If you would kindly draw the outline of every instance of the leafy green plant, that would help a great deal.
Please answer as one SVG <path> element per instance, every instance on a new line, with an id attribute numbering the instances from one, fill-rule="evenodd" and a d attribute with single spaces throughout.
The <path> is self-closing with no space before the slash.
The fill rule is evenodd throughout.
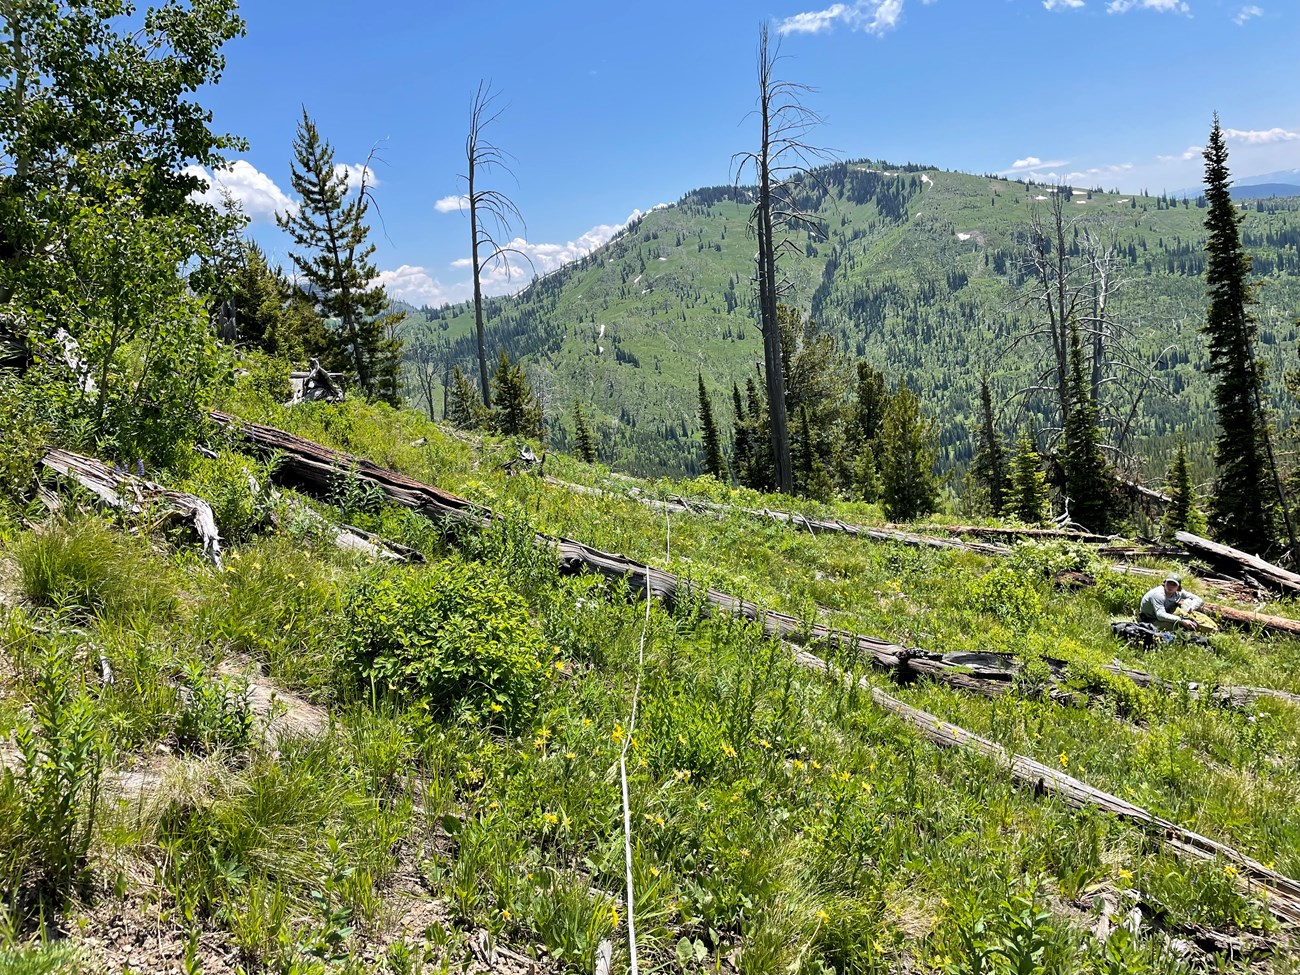
<path id="1" fill-rule="evenodd" d="M 367 576 L 346 596 L 344 614 L 344 666 L 376 691 L 423 701 L 436 711 L 464 711 L 501 723 L 514 723 L 532 713 L 546 685 L 551 654 L 528 615 L 528 608 L 499 568 L 454 560 L 419 571 L 401 571 Z"/>
<path id="2" fill-rule="evenodd" d="M 42 889 L 60 896 L 82 875 L 99 811 L 100 783 L 104 756 L 94 708 L 68 647 L 51 646 L 35 677 L 34 720 L 14 734 L 23 759 L 24 773 L 21 782 L 22 827 L 37 862 Z"/>
<path id="3" fill-rule="evenodd" d="M 181 678 L 184 685 L 183 702 L 176 721 L 175 732 L 176 741 L 181 750 L 205 753 L 219 747 L 241 750 L 249 744 L 253 728 L 253 718 L 244 681 L 222 675 L 212 675 L 205 663 L 193 661 L 185 666 Z"/>
<path id="4" fill-rule="evenodd" d="M 1006 566 L 998 565 L 978 578 L 970 585 L 971 605 L 976 611 L 995 617 L 1014 629 L 1027 628 L 1037 621 L 1043 611 L 1043 599 L 1032 578 L 1023 572 L 1018 572 Z"/>
<path id="5" fill-rule="evenodd" d="M 197 495 L 212 506 L 216 522 L 224 543 L 229 546 L 246 542 L 265 520 L 270 507 L 269 466 L 224 448 L 214 459 L 193 454 L 184 476 L 176 483 L 179 489 Z"/>

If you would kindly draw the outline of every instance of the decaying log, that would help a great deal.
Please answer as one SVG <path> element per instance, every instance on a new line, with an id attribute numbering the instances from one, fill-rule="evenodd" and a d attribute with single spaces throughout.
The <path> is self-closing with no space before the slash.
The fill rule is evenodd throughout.
<path id="1" fill-rule="evenodd" d="M 1158 837 L 1175 852 L 1203 859 L 1219 858 L 1234 866 L 1242 880 L 1255 891 L 1265 894 L 1266 907 L 1276 916 L 1289 923 L 1300 923 L 1300 883 L 1285 876 L 1230 847 L 1189 830 L 1116 796 L 1094 788 L 1062 771 L 1027 757 L 1008 752 L 1003 746 L 904 703 L 859 678 L 857 685 L 869 694 L 873 703 L 914 726 L 925 737 L 939 746 L 964 748 L 986 756 L 1007 768 L 1013 779 L 1030 786 L 1037 792 L 1052 793 L 1074 807 L 1094 806 L 1119 817 Z M 852 681 L 852 677 L 840 673 L 837 668 L 812 654 L 801 652 L 795 658 L 800 665 Z"/>
<path id="2" fill-rule="evenodd" d="M 1300 575 L 1287 570 L 1229 546 L 1214 542 L 1188 532 L 1181 531 L 1176 533 L 1177 541 L 1191 551 L 1204 558 L 1213 565 L 1236 576 L 1247 577 L 1285 594 L 1292 595 L 1300 594 Z"/>
<path id="3" fill-rule="evenodd" d="M 75 481 L 98 498 L 105 506 L 131 513 L 139 513 L 146 502 L 161 504 L 169 515 L 178 515 L 191 523 L 202 542 L 204 553 L 217 567 L 221 568 L 221 542 L 213 511 L 209 503 L 194 495 L 169 489 L 140 477 L 119 472 L 98 460 L 59 449 L 48 449 L 41 461 L 43 466 Z"/>

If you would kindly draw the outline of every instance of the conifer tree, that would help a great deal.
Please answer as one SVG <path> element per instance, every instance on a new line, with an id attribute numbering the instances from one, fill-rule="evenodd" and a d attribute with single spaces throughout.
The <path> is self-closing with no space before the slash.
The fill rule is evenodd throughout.
<path id="1" fill-rule="evenodd" d="M 360 187 L 350 187 L 347 171 L 335 167 L 333 146 L 321 136 L 304 107 L 294 143 L 291 183 L 301 201 L 298 210 L 277 215 L 277 222 L 301 251 L 289 255 L 313 291 L 323 317 L 337 319 L 340 345 L 346 350 L 362 393 L 369 398 L 397 402 L 396 375 L 401 356 L 401 343 L 388 331 L 395 321 L 381 318 L 389 300 L 382 286 L 374 283 L 378 273 L 372 259 L 376 245 L 368 242 L 369 228 L 365 221 L 371 202 L 363 176 Z"/>
<path id="2" fill-rule="evenodd" d="M 738 384 L 733 381 L 732 393 L 733 409 L 733 458 L 734 470 L 738 481 L 746 484 L 745 477 L 751 463 L 751 446 L 746 414 Z"/>
<path id="3" fill-rule="evenodd" d="M 885 411 L 890 399 L 883 373 L 865 361 L 859 360 L 856 365 L 857 378 L 855 399 L 851 423 L 850 440 L 855 450 L 867 446 L 878 452 L 877 446 Z"/>
<path id="4" fill-rule="evenodd" d="M 869 446 L 862 446 L 858 451 L 854 461 L 853 475 L 853 492 L 858 499 L 868 503 L 874 503 L 880 499 L 881 484 L 873 449 Z"/>
<path id="5" fill-rule="evenodd" d="M 484 425 L 485 413 L 477 391 L 458 366 L 453 371 L 451 386 L 445 390 L 446 399 L 444 412 L 446 421 L 461 429 L 475 429 Z"/>
<path id="6" fill-rule="evenodd" d="M 1206 281 L 1209 292 L 1208 318 L 1202 330 L 1208 342 L 1209 372 L 1215 379 L 1214 400 L 1220 428 L 1215 451 L 1217 478 L 1211 503 L 1217 535 L 1230 545 L 1256 554 L 1268 549 L 1275 537 L 1267 479 L 1271 446 L 1261 398 L 1262 378 L 1254 350 L 1259 327 L 1250 310 L 1255 300 L 1248 279 L 1252 263 L 1241 242 L 1240 225 L 1244 218 L 1231 199 L 1227 149 L 1217 114 L 1204 152 L 1207 211 Z"/>
<path id="7" fill-rule="evenodd" d="M 794 492 L 807 498 L 812 478 L 813 466 L 815 457 L 809 420 L 807 405 L 802 403 L 798 408 L 796 432 L 792 452 Z"/>
<path id="8" fill-rule="evenodd" d="M 574 407 L 575 439 L 575 447 L 578 455 L 585 463 L 592 464 L 596 459 L 596 448 L 592 433 L 586 419 L 580 402 L 575 402 Z"/>
<path id="9" fill-rule="evenodd" d="M 1042 470 L 1039 453 L 1027 430 L 1022 429 L 1017 445 L 1016 453 L 1012 461 L 1010 492 L 1007 509 L 1014 517 L 1028 524 L 1037 524 L 1047 519 L 1049 499 L 1046 478 Z"/>
<path id="10" fill-rule="evenodd" d="M 540 440 L 542 432 L 542 411 L 522 366 L 517 363 L 512 364 L 506 352 L 501 350 L 492 380 L 493 419 L 497 432 L 509 436 L 522 436 Z"/>
<path id="11" fill-rule="evenodd" d="M 1065 422 L 1060 460 L 1071 519 L 1093 532 L 1106 535 L 1110 529 L 1113 506 L 1113 481 L 1100 448 L 1101 435 L 1098 420 L 1098 409 L 1084 371 L 1082 348 L 1076 323 L 1071 323 L 1070 336 L 1071 344 L 1070 409 Z"/>
<path id="12" fill-rule="evenodd" d="M 986 372 L 981 377 L 980 387 L 981 415 L 977 452 L 972 464 L 972 471 L 976 477 L 988 489 L 988 499 L 994 515 L 999 516 L 1003 513 L 1008 493 L 1008 480 L 1005 453 L 1002 442 L 995 425 L 990 386 Z"/>
<path id="13" fill-rule="evenodd" d="M 697 373 L 699 400 L 699 416 L 704 444 L 706 472 L 720 481 L 727 481 L 727 470 L 723 456 L 720 436 L 713 412 L 712 404 L 702 377 L 702 372 Z"/>
<path id="14" fill-rule="evenodd" d="M 1171 499 L 1161 523 L 1161 539 L 1171 543 L 1178 531 L 1187 531 L 1198 533 L 1203 529 L 1203 518 L 1196 504 L 1196 494 L 1189 469 L 1185 442 L 1180 438 L 1166 477 L 1166 491 Z"/>
<path id="15" fill-rule="evenodd" d="M 939 498 L 938 484 L 934 473 L 935 453 L 931 425 L 921 416 L 919 398 L 904 383 L 900 383 L 898 392 L 892 397 L 884 414 L 881 433 L 881 497 L 887 517 L 893 520 L 914 520 L 937 510 Z"/>
<path id="16" fill-rule="evenodd" d="M 768 449 L 768 420 L 766 403 L 754 377 L 747 378 L 746 396 L 747 400 L 744 424 L 745 435 L 749 448 L 747 455 L 748 462 L 743 471 L 738 471 L 738 477 L 745 486 L 757 491 L 771 491 L 774 485 L 774 462 L 772 452 Z"/>

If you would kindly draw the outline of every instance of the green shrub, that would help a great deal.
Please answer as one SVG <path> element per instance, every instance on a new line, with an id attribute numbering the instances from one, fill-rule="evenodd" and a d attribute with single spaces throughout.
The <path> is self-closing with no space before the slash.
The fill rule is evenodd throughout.
<path id="1" fill-rule="evenodd" d="M 997 617 L 1012 628 L 1021 628 L 1030 626 L 1036 622 L 1043 612 L 1043 600 L 1031 576 L 1004 566 L 998 566 L 976 579 L 970 588 L 972 605 L 977 611 Z"/>
<path id="2" fill-rule="evenodd" d="M 178 489 L 197 495 L 211 505 L 223 542 L 228 546 L 248 540 L 266 518 L 270 502 L 269 487 L 269 472 L 266 466 L 233 451 L 224 450 L 214 459 L 194 455 L 185 475 L 177 484 Z M 256 483 L 257 493 L 252 489 Z"/>
<path id="3" fill-rule="evenodd" d="M 143 540 L 125 537 L 98 518 L 87 517 L 53 524 L 42 534 L 25 535 L 14 548 L 24 594 L 34 602 L 57 607 L 75 606 L 108 615 L 138 610 L 157 613 L 169 611 L 175 598 L 168 576 L 150 556 Z"/>
<path id="4" fill-rule="evenodd" d="M 531 624 L 526 603 L 510 586 L 501 570 L 477 563 L 449 562 L 419 571 L 409 570 L 365 578 L 348 596 L 345 611 L 344 660 L 347 667 L 375 690 L 422 699 L 436 711 L 463 710 L 510 723 L 530 713 L 547 681 L 549 653 L 538 629 Z"/>
<path id="5" fill-rule="evenodd" d="M 184 751 L 207 753 L 220 746 L 240 751 L 250 743 L 253 727 L 253 715 L 249 704 L 245 682 L 222 675 L 212 675 L 201 661 L 193 661 L 184 668 L 182 680 L 186 688 L 184 703 L 177 716 L 175 734 L 178 746 Z"/>
<path id="6" fill-rule="evenodd" d="M 1017 544 L 1008 562 L 1010 567 L 1019 571 L 1038 573 L 1052 578 L 1061 572 L 1083 572 L 1095 575 L 1100 571 L 1103 565 L 1093 552 L 1083 545 L 1054 540 L 1050 541 L 1025 541 Z"/>

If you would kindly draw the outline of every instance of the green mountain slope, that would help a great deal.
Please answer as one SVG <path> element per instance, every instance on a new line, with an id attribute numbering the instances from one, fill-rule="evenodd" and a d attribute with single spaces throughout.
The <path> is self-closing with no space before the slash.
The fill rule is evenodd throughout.
<path id="1" fill-rule="evenodd" d="M 1036 322 L 1036 311 L 1020 299 L 1027 287 L 1025 256 L 1031 214 L 1045 209 L 1052 189 L 997 178 L 852 161 L 824 168 L 801 191 L 801 206 L 815 214 L 826 236 L 795 235 L 783 266 L 790 283 L 787 299 L 836 335 L 843 350 L 915 385 L 938 424 L 943 465 L 962 466 L 971 456 L 970 428 L 978 373 L 986 367 L 1003 402 L 1005 427 L 1046 422 L 1047 401 L 1010 399 L 1046 366 L 1046 346 L 1012 342 Z M 751 286 L 754 241 L 746 232 L 745 188 L 718 187 L 691 191 L 673 206 L 653 211 L 589 257 L 536 282 L 518 296 L 490 302 L 489 342 L 525 359 L 542 393 L 554 441 L 567 446 L 572 403 L 580 400 L 600 427 L 606 461 L 643 473 L 696 472 L 701 458 L 695 419 L 695 371 L 702 370 L 719 403 L 727 403 L 730 384 L 752 373 L 762 357 Z M 1077 190 L 1067 194 L 1068 239 L 1075 248 L 1085 230 L 1116 239 L 1124 285 L 1110 305 L 1112 319 L 1134 329 L 1136 352 L 1156 369 L 1134 426 L 1134 450 L 1152 459 L 1157 474 L 1176 434 L 1208 443 L 1213 424 L 1198 329 L 1203 313 L 1203 212 L 1195 202 Z M 1255 200 L 1246 210 L 1245 241 L 1256 257 L 1265 370 L 1278 382 L 1296 335 L 1294 320 L 1300 311 L 1300 199 Z M 437 344 L 440 362 L 469 368 L 473 358 L 472 313 L 465 305 L 415 315 L 410 330 Z M 1115 408 L 1126 412 L 1130 396 L 1115 396 Z"/>

